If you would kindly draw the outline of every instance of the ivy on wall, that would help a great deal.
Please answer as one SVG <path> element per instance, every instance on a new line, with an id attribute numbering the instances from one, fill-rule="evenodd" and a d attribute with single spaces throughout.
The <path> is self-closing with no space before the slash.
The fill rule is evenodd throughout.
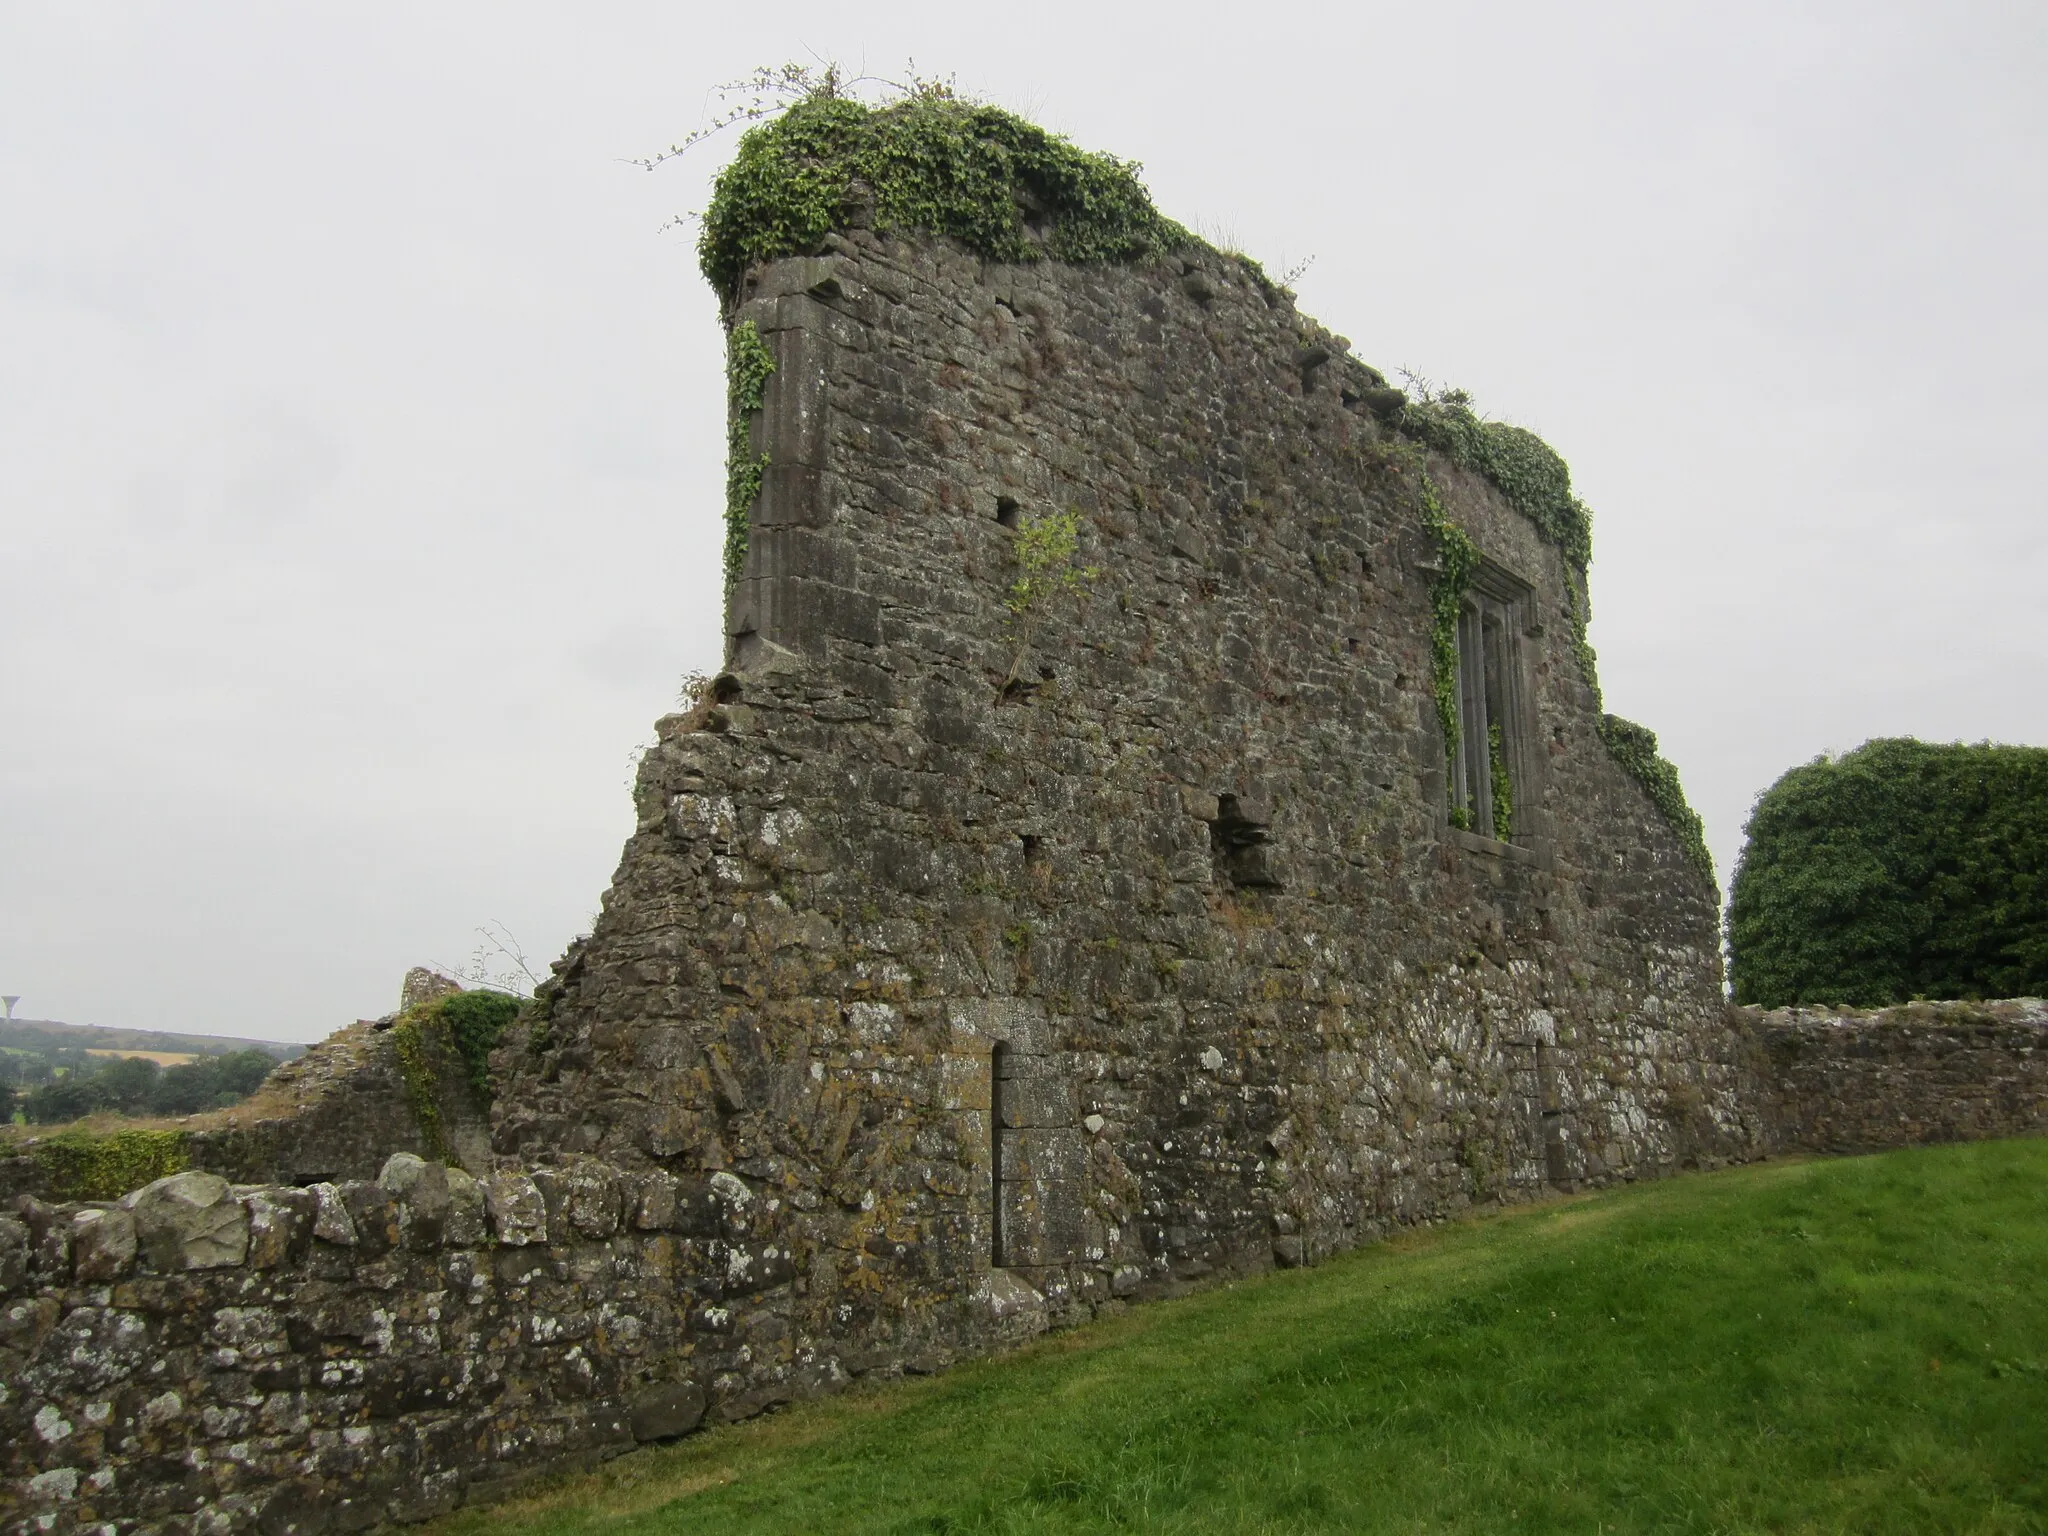
<path id="1" fill-rule="evenodd" d="M 878 230 L 952 237 L 992 261 L 1025 262 L 1048 258 L 1071 262 L 1129 260 L 1195 243 L 1188 231 L 1157 213 L 1133 163 L 1087 151 L 1008 112 L 930 86 L 876 108 L 828 91 L 813 92 L 748 131 L 715 183 L 699 243 L 700 266 L 715 289 L 730 297 L 746 267 L 763 260 L 817 251 L 828 234 L 861 223 Z"/>
<path id="2" fill-rule="evenodd" d="M 1561 550 L 1570 565 L 1582 572 L 1591 559 L 1591 520 L 1588 508 L 1572 493 L 1568 466 L 1563 458 L 1534 433 L 1523 428 L 1478 418 L 1467 392 L 1451 388 L 1405 403 L 1394 423 L 1399 430 L 1441 452 L 1453 462 L 1486 478 L 1520 511 L 1534 523 L 1540 535 Z"/>
<path id="3" fill-rule="evenodd" d="M 1437 569 L 1430 583 L 1432 683 L 1433 696 L 1444 737 L 1447 765 L 1456 763 L 1461 741 L 1460 714 L 1457 693 L 1458 660 L 1457 631 L 1463 598 L 1479 568 L 1481 555 L 1471 536 L 1447 517 L 1438 490 L 1424 469 L 1418 472 L 1418 505 L 1422 523 L 1437 548 Z M 1466 808 L 1453 805 L 1449 813 L 1452 826 L 1470 830 L 1470 813 Z"/>
<path id="4" fill-rule="evenodd" d="M 751 419 L 764 407 L 767 380 L 775 370 L 775 361 L 753 320 L 734 326 L 728 338 L 727 381 L 728 448 L 723 569 L 728 588 L 743 571 L 749 539 L 751 510 L 763 486 L 770 459 L 767 453 L 754 454 L 751 442 Z"/>
<path id="5" fill-rule="evenodd" d="M 499 992 L 481 989 L 444 995 L 404 1013 L 390 1031 L 405 1094 L 430 1155 L 446 1159 L 448 1150 L 439 1103 L 441 1081 L 435 1058 L 450 1052 L 460 1064 L 467 1085 L 482 1104 L 488 1104 L 494 1092 L 489 1063 L 490 1053 L 524 1005 L 521 999 Z"/>
<path id="6" fill-rule="evenodd" d="M 1565 593 L 1572 649 L 1597 710 L 1601 702 L 1595 655 L 1588 633 L 1590 610 L 1585 572 L 1591 557 L 1591 513 L 1572 491 L 1567 462 L 1532 431 L 1477 417 L 1467 392 L 1454 389 L 1428 393 L 1403 405 L 1393 424 L 1401 431 L 1490 481 L 1565 558 Z M 1447 760 L 1454 761 L 1459 745 L 1456 699 L 1456 627 L 1458 611 L 1480 559 L 1475 545 L 1445 515 L 1440 494 L 1425 472 L 1420 477 L 1420 514 L 1439 551 L 1439 569 L 1431 584 L 1433 680 L 1439 717 L 1444 723 Z M 1685 798 L 1676 768 L 1659 753 L 1656 734 L 1638 724 L 1601 712 L 1598 733 L 1614 761 L 1639 782 L 1678 837 L 1690 862 L 1711 883 L 1715 876 L 1701 822 Z M 1513 791 L 1496 743 L 1493 766 L 1496 835 L 1506 840 L 1500 807 Z M 1469 828 L 1470 814 L 1454 807 L 1451 824 Z"/>
<path id="7" fill-rule="evenodd" d="M 1514 802 L 1512 777 L 1506 764 L 1502 728 L 1496 723 L 1489 726 L 1489 763 L 1493 835 L 1500 841 L 1508 841 L 1512 835 Z"/>
<path id="8" fill-rule="evenodd" d="M 1645 788 L 1652 801 L 1677 834 L 1691 863 L 1711 884 L 1714 880 L 1711 857 L 1705 844 L 1703 823 L 1686 800 L 1676 768 L 1659 753 L 1656 734 L 1647 728 L 1604 711 L 1599 717 L 1599 734 L 1611 756 Z"/>
<path id="9" fill-rule="evenodd" d="M 84 1131 L 65 1132 L 49 1137 L 34 1147 L 32 1155 L 53 1199 L 111 1201 L 166 1176 L 183 1171 L 188 1167 L 188 1137 L 184 1131 L 133 1129 L 102 1135 Z"/>
<path id="10" fill-rule="evenodd" d="M 1789 770 L 1756 800 L 1732 883 L 1728 922 L 1731 979 L 1736 1002 L 1772 1007 L 1815 1002 L 1876 1007 L 1913 1000 L 2025 996 L 2048 994 L 2048 748 L 1994 745 L 1941 745 L 1896 738 L 1874 740 L 1843 756 L 1820 758 Z"/>

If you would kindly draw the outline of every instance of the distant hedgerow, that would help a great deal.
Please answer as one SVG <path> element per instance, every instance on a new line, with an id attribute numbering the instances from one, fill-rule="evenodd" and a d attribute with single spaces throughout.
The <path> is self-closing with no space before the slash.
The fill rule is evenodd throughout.
<path id="1" fill-rule="evenodd" d="M 1839 758 L 1823 757 L 1789 771 L 1757 799 L 1732 885 L 1729 919 L 1731 977 L 1736 1001 L 1764 1006 L 1817 1003 L 1875 1006 L 1912 1000 L 2021 996 L 2048 993 L 2048 749 L 1989 745 L 1936 745 L 1902 738 L 1874 740 Z"/>

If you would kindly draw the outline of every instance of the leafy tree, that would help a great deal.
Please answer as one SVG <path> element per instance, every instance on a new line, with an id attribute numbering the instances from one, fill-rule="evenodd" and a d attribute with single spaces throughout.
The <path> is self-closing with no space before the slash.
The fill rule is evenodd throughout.
<path id="1" fill-rule="evenodd" d="M 76 1074 L 67 1074 L 36 1088 L 28 1095 L 24 1105 L 25 1116 L 33 1124 L 58 1124 L 78 1119 L 91 1112 L 94 1107 L 91 1091 Z"/>
<path id="2" fill-rule="evenodd" d="M 84 1084 L 93 1097 L 95 1109 L 110 1109 L 125 1113 L 140 1113 L 145 1111 L 158 1080 L 161 1070 L 155 1062 L 143 1057 L 127 1057 L 104 1062 Z"/>
<path id="3" fill-rule="evenodd" d="M 1901 738 L 1874 740 L 1839 758 L 1823 757 L 1791 770 L 1757 799 L 1733 882 L 1729 915 L 1731 975 L 1736 1001 L 1773 1007 L 1810 1002 L 1878 1006 L 1914 999 L 2000 997 L 2048 993 L 2048 749 L 1989 745 L 1935 745 Z"/>
<path id="4" fill-rule="evenodd" d="M 240 1101 L 256 1089 L 277 1064 L 274 1058 L 259 1050 L 250 1049 L 209 1057 L 164 1070 L 149 1100 L 149 1112 L 158 1115 L 185 1115 L 228 1106 Z"/>

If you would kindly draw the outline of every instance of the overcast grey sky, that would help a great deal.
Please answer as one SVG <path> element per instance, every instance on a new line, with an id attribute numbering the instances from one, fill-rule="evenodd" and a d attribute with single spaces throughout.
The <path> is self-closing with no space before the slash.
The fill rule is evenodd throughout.
<path id="1" fill-rule="evenodd" d="M 621 164 L 697 126 L 712 84 L 796 56 L 940 74 L 1094 147 L 1141 160 L 1162 209 L 1283 269 L 1310 256 L 1300 301 L 1372 362 L 1467 386 L 1487 413 L 1535 427 L 1565 454 L 1595 515 L 1594 631 L 1610 708 L 1656 728 L 1703 814 L 1725 881 L 1751 797 L 1790 764 L 1882 734 L 2048 743 L 2044 407 L 2048 407 L 2048 7 L 2040 4 L 1382 5 L 948 5 L 104 4 L 0 2 L 0 985 L 29 1017 L 307 1039 L 391 1007 L 407 965 L 467 960 L 476 924 L 503 921 L 542 964 L 589 921 L 630 825 L 627 761 L 688 670 L 716 667 L 722 383 L 715 305 L 670 214 L 699 207 L 729 139 L 648 174 Z"/>

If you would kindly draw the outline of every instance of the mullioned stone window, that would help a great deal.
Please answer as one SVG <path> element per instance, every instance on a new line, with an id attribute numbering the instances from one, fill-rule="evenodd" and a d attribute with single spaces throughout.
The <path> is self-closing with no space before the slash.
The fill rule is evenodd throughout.
<path id="1" fill-rule="evenodd" d="M 1508 843 L 1527 833 L 1529 823 L 1527 793 L 1535 784 L 1528 759 L 1533 732 L 1523 647 L 1531 590 L 1516 578 L 1489 562 L 1483 563 L 1465 597 L 1457 628 L 1459 741 L 1448 768 L 1448 798 L 1455 820 L 1477 835 Z"/>

